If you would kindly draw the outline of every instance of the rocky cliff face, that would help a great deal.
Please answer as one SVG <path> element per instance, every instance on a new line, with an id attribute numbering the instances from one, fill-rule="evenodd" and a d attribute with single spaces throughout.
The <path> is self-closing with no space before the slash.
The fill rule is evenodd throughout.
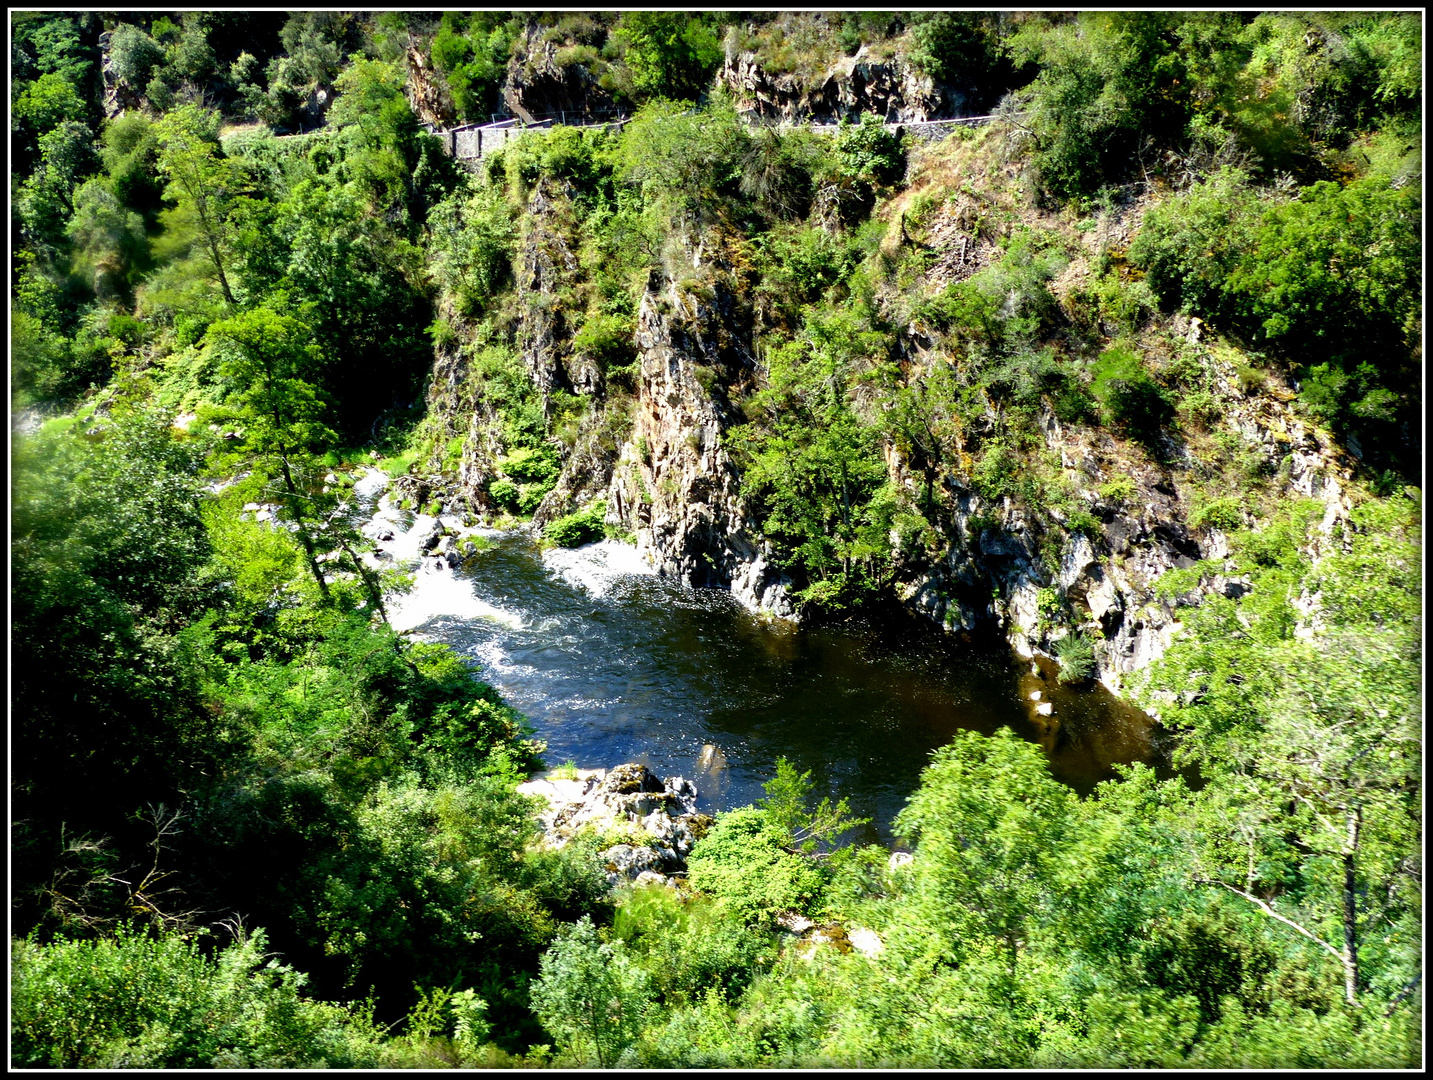
<path id="1" fill-rule="evenodd" d="M 770 549 L 759 540 L 755 522 L 749 517 L 739 495 L 740 475 L 722 440 L 738 416 L 727 397 L 727 388 L 751 378 L 756 368 L 749 338 L 738 328 L 751 326 L 749 312 L 727 284 L 717 281 L 706 296 L 674 288 L 664 295 L 647 294 L 640 310 L 637 337 L 640 359 L 640 378 L 633 429 L 614 470 L 608 496 L 609 517 L 636 535 L 639 548 L 660 572 L 696 586 L 727 588 L 746 606 L 788 618 L 794 613 L 784 576 L 773 567 Z"/>
<path id="2" fill-rule="evenodd" d="M 441 73 L 434 69 L 424 51 L 410 44 L 405 53 L 408 76 L 406 87 L 408 99 L 415 113 L 422 122 L 441 128 L 451 127 L 457 118 L 452 100 Z"/>
<path id="3" fill-rule="evenodd" d="M 601 401 L 584 416 L 557 483 L 533 514 L 537 527 L 598 498 L 606 498 L 609 522 L 635 536 L 640 551 L 659 572 L 694 586 L 725 588 L 750 609 L 784 617 L 795 615 L 786 584 L 740 497 L 740 473 L 723 443 L 727 430 L 742 418 L 727 396 L 730 388 L 754 379 L 756 367 L 750 335 L 753 316 L 726 275 L 716 273 L 690 288 L 653 286 L 642 299 L 637 328 L 638 376 L 635 396 L 606 394 L 601 366 L 572 346 L 573 325 L 552 300 L 580 269 L 562 220 L 561 197 L 540 187 L 529 201 L 526 232 L 517 257 L 516 278 L 522 305 L 515 336 L 522 364 L 550 417 L 554 393 L 592 394 Z M 487 490 L 502 450 L 498 419 L 469 377 L 469 363 L 460 347 L 439 349 L 428 393 L 429 412 L 445 438 L 462 437 L 462 454 L 454 484 L 435 483 L 405 493 L 417 503 L 437 496 L 481 513 L 494 510 Z"/>
<path id="4" fill-rule="evenodd" d="M 535 28 L 531 28 L 515 49 L 508 66 L 502 92 L 505 103 L 513 115 L 526 121 L 549 117 L 566 117 L 567 123 L 580 123 L 609 115 L 615 110 L 615 101 L 585 64 L 578 62 L 559 63 L 559 51 L 566 46 L 541 38 Z"/>
<path id="5" fill-rule="evenodd" d="M 908 568 L 896 592 L 908 609 L 955 632 L 992 618 L 1018 653 L 1054 655 L 1056 641 L 1076 630 L 1094 643 L 1095 677 L 1118 693 L 1127 677 L 1162 657 L 1180 624 L 1180 611 L 1212 592 L 1240 596 L 1246 584 L 1214 570 L 1186 593 L 1160 598 L 1153 585 L 1166 571 L 1228 556 L 1228 537 L 1215 527 L 1190 527 L 1191 507 L 1179 479 L 1192 463 L 1185 447 L 1167 446 L 1165 463 L 1131 457 L 1131 448 L 1102 430 L 1073 432 L 1047 412 L 1043 421 L 1048 446 L 1059 453 L 1063 468 L 1083 478 L 1078 495 L 1101 526 L 1096 539 L 1080 533 L 1061 546 L 1057 565 L 1044 552 L 1064 515 L 1052 509 L 1035 516 L 1009 502 L 991 506 L 953 476 L 943 482 L 951 503 L 953 544 L 928 565 Z M 1353 465 L 1333 442 L 1296 417 L 1277 391 L 1247 400 L 1235 386 L 1232 364 L 1218 369 L 1227 416 L 1251 452 L 1287 494 L 1322 500 L 1326 508 L 1320 530 L 1326 536 L 1350 509 L 1346 493 Z M 1101 495 L 1097 490 L 1122 477 L 1133 484 L 1129 494 L 1117 500 Z M 1064 596 L 1066 609 L 1042 608 L 1042 597 Z M 910 486 L 918 483 L 896 465 L 896 475 Z"/>
<path id="6" fill-rule="evenodd" d="M 901 56 L 882 61 L 869 58 L 864 47 L 856 55 L 837 62 L 821 78 L 806 84 L 793 75 L 772 75 L 761 68 L 754 53 L 746 52 L 728 57 L 718 75 L 718 85 L 730 93 L 740 111 L 766 119 L 826 123 L 857 119 L 866 111 L 900 122 L 925 121 L 944 114 L 945 98 L 930 78 L 921 74 Z"/>
<path id="7" fill-rule="evenodd" d="M 603 498 L 609 523 L 634 537 L 641 552 L 658 572 L 695 586 L 725 588 L 750 609 L 796 618 L 789 582 L 741 495 L 741 473 L 728 441 L 744 417 L 732 402 L 761 379 L 752 334 L 756 316 L 739 280 L 710 250 L 692 252 L 691 276 L 673 284 L 656 273 L 641 301 L 635 336 L 637 374 L 633 390 L 607 386 L 602 367 L 572 346 L 581 317 L 564 312 L 555 299 L 581 279 L 561 191 L 534 191 L 515 267 L 520 301 L 513 336 L 522 365 L 549 413 L 558 392 L 588 395 L 594 402 L 562 453 L 562 474 L 533 517 L 537 526 Z M 1236 596 L 1245 585 L 1214 570 L 1184 595 L 1159 597 L 1153 587 L 1165 571 L 1228 555 L 1228 540 L 1218 528 L 1190 525 L 1203 465 L 1189 445 L 1170 443 L 1146 450 L 1102 426 L 1066 426 L 1047 410 L 1041 420 L 1045 454 L 1056 457 L 1085 523 L 1077 532 L 1065 527 L 1071 510 L 983 500 L 964 469 L 937 477 L 944 548 L 908 559 L 899 569 L 894 592 L 911 612 L 957 633 L 994 622 L 1020 653 L 1053 655 L 1060 639 L 1074 632 L 1093 643 L 1096 676 L 1112 690 L 1165 653 L 1185 608 L 1210 591 Z M 1238 385 L 1233 362 L 1204 350 L 1221 431 L 1266 478 L 1272 496 L 1300 495 L 1325 502 L 1324 532 L 1345 514 L 1353 463 L 1330 440 L 1294 415 L 1291 391 L 1272 383 L 1250 397 Z M 439 496 L 481 513 L 493 510 L 486 490 L 502 448 L 499 419 L 469 377 L 463 349 L 440 349 L 429 396 L 430 413 L 446 417 L 446 439 L 462 435 L 463 451 L 455 482 L 417 493 L 419 500 Z M 961 280 L 989 262 L 996 247 L 977 208 L 956 197 L 922 230 L 937 280 Z M 938 345 L 918 325 L 903 332 L 913 373 L 937 357 Z M 892 480 L 915 494 L 930 478 L 913 472 L 890 445 L 885 456 Z M 1176 321 L 1169 329 L 1199 350 L 1199 324 Z M 1127 242 L 1128 235 L 1111 233 L 1103 242 Z"/>

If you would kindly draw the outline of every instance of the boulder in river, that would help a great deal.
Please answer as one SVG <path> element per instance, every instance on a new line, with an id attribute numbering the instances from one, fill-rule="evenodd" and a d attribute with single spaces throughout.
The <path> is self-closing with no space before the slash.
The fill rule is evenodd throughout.
<path id="1" fill-rule="evenodd" d="M 622 839 L 598 852 L 607 866 L 609 883 L 663 881 L 686 871 L 686 859 L 709 818 L 696 812 L 696 789 L 692 782 L 681 777 L 660 779 L 642 764 L 628 763 L 609 769 L 553 771 L 539 775 L 519 786 L 518 791 L 543 798 L 548 806 L 539 812 L 547 843 L 559 848 L 579 834 Z"/>

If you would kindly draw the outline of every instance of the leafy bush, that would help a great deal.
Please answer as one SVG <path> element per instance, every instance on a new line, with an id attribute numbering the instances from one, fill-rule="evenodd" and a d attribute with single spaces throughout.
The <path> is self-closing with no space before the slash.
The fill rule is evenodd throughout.
<path id="1" fill-rule="evenodd" d="M 620 25 L 614 36 L 625 43 L 624 60 L 631 73 L 633 88 L 643 96 L 662 96 L 685 101 L 695 101 L 701 96 L 722 58 L 721 45 L 703 17 L 685 13 L 628 11 L 623 13 Z"/>
<path id="2" fill-rule="evenodd" d="M 624 1050 L 637 1040 L 650 1007 L 650 978 L 628 956 L 622 940 L 603 944 L 589 916 L 584 916 L 576 924 L 562 928 L 556 943 L 542 957 L 540 975 L 531 990 L 533 1008 L 546 1029 L 558 1038 L 579 1061 L 593 1059 L 603 1069 L 617 1064 Z"/>
<path id="3" fill-rule="evenodd" d="M 588 507 L 557 519 L 550 523 L 544 530 L 544 537 L 549 543 L 563 547 L 577 547 L 603 539 L 606 528 L 604 522 L 606 506 L 604 501 L 598 500 Z"/>
<path id="4" fill-rule="evenodd" d="M 823 882 L 821 873 L 811 861 L 788 850 L 789 832 L 758 807 L 746 807 L 719 814 L 710 832 L 695 845 L 688 861 L 690 886 L 728 903 L 733 911 L 749 922 L 768 925 L 783 911 L 805 912 L 819 897 Z"/>
<path id="5" fill-rule="evenodd" d="M 1136 159 L 1142 137 L 1167 146 L 1182 137 L 1191 111 L 1189 62 L 1171 31 L 1179 17 L 1163 12 L 1082 13 L 1076 20 L 1053 25 L 1042 20 L 1029 23 L 1010 40 L 1017 62 L 1039 62 L 1039 74 L 1025 93 L 1028 103 L 1025 122 L 1037 135 L 1035 161 L 1042 186 L 1061 199 L 1091 192 L 1110 179 L 1122 176 Z"/>
<path id="6" fill-rule="evenodd" d="M 135 24 L 125 22 L 119 25 L 112 31 L 109 52 L 115 75 L 126 82 L 133 89 L 140 91 L 149 83 L 151 71 L 164 60 L 165 50 L 152 38 Z"/>
<path id="7" fill-rule="evenodd" d="M 1132 434 L 1144 440 L 1153 439 L 1170 412 L 1170 407 L 1163 391 L 1136 354 L 1127 348 L 1116 346 L 1104 351 L 1093 367 L 1092 393 L 1104 409 L 1107 419 L 1124 427 Z"/>
<path id="8" fill-rule="evenodd" d="M 197 943 L 173 933 L 156 939 L 123 927 L 112 940 L 62 941 L 43 946 L 30 939 L 12 943 L 12 1064 L 24 1068 L 250 1068 L 368 1068 L 378 1064 L 378 1034 L 351 1012 L 300 997 L 306 977 L 266 956 L 266 933 L 261 929 L 220 950 L 213 960 L 204 957 Z"/>
<path id="9" fill-rule="evenodd" d="M 615 913 L 613 935 L 627 942 L 632 954 L 644 967 L 669 1006 L 686 1001 L 698 1001 L 713 990 L 728 1000 L 735 999 L 772 958 L 768 936 L 750 927 L 719 902 L 700 896 L 685 898 L 663 886 L 648 886 L 630 891 Z"/>
<path id="10" fill-rule="evenodd" d="M 1070 534 L 1081 533 L 1092 539 L 1096 539 L 1102 534 L 1102 522 L 1088 510 L 1082 508 L 1078 508 L 1068 513 L 1063 525 Z"/>
<path id="11" fill-rule="evenodd" d="M 1212 499 L 1197 506 L 1189 515 L 1189 524 L 1196 528 L 1215 528 L 1227 531 L 1242 527 L 1244 520 L 1241 500 L 1233 496 Z"/>
<path id="12" fill-rule="evenodd" d="M 1136 494 L 1136 485 L 1130 477 L 1120 476 L 1098 487 L 1098 493 L 1101 497 L 1122 505 L 1127 503 Z"/>
<path id="13" fill-rule="evenodd" d="M 489 493 L 493 500 L 498 506 L 511 512 L 517 512 L 520 495 L 520 489 L 512 480 L 506 477 L 500 477 L 491 481 L 488 487 Z"/>
<path id="14" fill-rule="evenodd" d="M 634 338 L 636 327 L 634 319 L 630 316 L 610 314 L 595 314 L 586 318 L 572 340 L 574 352 L 589 356 L 596 360 L 607 370 L 631 363 L 635 358 Z"/>

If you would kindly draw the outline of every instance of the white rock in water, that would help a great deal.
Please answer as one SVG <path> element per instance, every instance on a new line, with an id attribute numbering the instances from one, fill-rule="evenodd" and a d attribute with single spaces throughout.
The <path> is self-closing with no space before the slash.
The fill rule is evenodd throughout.
<path id="1" fill-rule="evenodd" d="M 1046 702 L 1042 702 L 1036 705 L 1035 711 L 1038 715 L 1045 716 L 1053 715 L 1054 711 L 1054 707 L 1052 703 Z"/>
<path id="2" fill-rule="evenodd" d="M 1039 690 L 1034 690 L 1029 695 L 1030 700 L 1037 701 L 1041 700 L 1042 696 L 1042 692 Z"/>

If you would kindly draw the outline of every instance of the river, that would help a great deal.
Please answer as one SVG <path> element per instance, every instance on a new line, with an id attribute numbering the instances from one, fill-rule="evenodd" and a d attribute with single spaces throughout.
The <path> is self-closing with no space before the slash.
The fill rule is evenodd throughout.
<path id="1" fill-rule="evenodd" d="M 988 733 L 1003 725 L 1044 746 L 1054 775 L 1083 793 L 1113 774 L 1110 764 L 1151 758 L 1151 721 L 1101 688 L 1075 690 L 1057 685 L 1054 665 L 1018 659 L 1001 639 L 958 641 L 897 611 L 828 626 L 800 627 L 751 615 L 725 591 L 687 588 L 654 575 L 628 546 L 609 541 L 583 548 L 540 550 L 530 533 L 487 531 L 487 546 L 454 569 L 434 558 L 420 560 L 413 590 L 388 604 L 395 628 L 449 645 L 478 664 L 482 676 L 530 719 L 547 746 L 547 762 L 589 768 L 639 760 L 661 776 L 682 775 L 696 781 L 701 809 L 712 812 L 759 799 L 780 755 L 812 774 L 817 794 L 848 798 L 854 814 L 872 819 L 865 839 L 889 841 L 891 821 L 915 787 L 930 754 L 963 728 Z M 384 546 L 404 564 L 417 558 L 416 536 L 433 521 L 396 511 L 383 499 L 395 538 Z M 1056 708 L 1048 719 L 1035 714 L 1034 691 Z"/>

